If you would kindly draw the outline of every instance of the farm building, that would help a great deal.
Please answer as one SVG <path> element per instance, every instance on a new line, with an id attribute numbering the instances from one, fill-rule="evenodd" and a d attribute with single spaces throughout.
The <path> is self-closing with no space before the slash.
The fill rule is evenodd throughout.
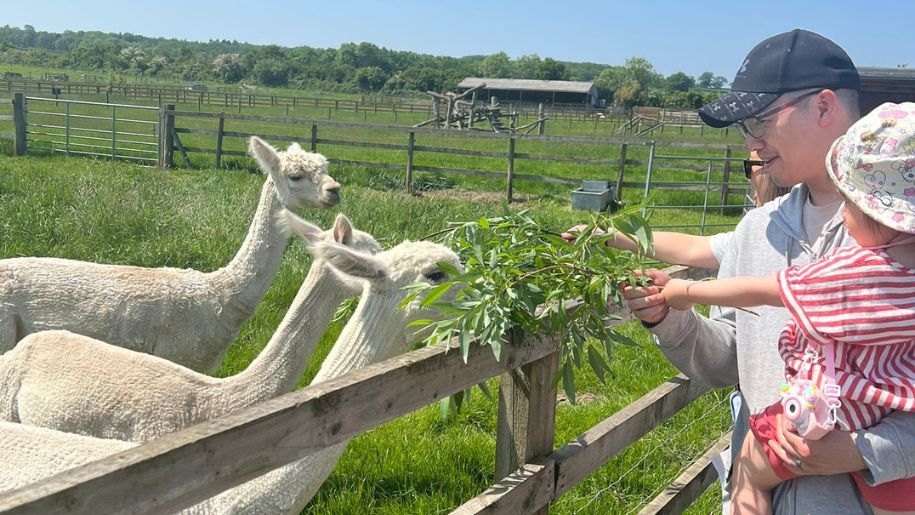
<path id="1" fill-rule="evenodd" d="M 467 77 L 457 85 L 458 92 L 462 92 L 481 84 L 486 84 L 477 95 L 477 100 L 486 100 L 493 96 L 504 102 L 514 102 L 560 104 L 577 104 L 587 106 L 597 106 L 599 102 L 597 89 L 592 82 L 545 80 L 516 79 L 479 78 Z"/>
<path id="2" fill-rule="evenodd" d="M 883 102 L 893 102 L 897 103 L 906 101 L 915 102 L 915 69 L 899 68 L 860 67 L 859 71 L 861 78 L 861 93 L 860 97 L 862 113 L 868 113 Z"/>

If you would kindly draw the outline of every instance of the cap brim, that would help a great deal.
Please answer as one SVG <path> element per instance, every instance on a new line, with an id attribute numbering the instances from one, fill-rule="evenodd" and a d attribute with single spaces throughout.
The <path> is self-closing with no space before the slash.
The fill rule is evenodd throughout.
<path id="1" fill-rule="evenodd" d="M 720 99 L 710 103 L 699 109 L 699 116 L 707 125 L 717 128 L 722 128 L 757 114 L 777 99 L 781 95 L 777 93 L 763 93 L 734 91 Z"/>

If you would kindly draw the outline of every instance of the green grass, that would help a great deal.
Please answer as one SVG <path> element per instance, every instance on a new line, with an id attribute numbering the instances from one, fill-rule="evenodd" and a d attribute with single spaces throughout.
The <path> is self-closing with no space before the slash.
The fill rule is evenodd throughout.
<path id="1" fill-rule="evenodd" d="M 245 169 L 159 170 L 117 162 L 59 157 L 0 158 L 0 163 L 0 256 L 53 256 L 107 263 L 120 263 L 154 267 L 167 266 L 214 270 L 230 260 L 243 240 L 264 178 Z M 440 513 L 449 511 L 487 488 L 493 482 L 496 414 L 495 404 L 475 391 L 471 406 L 449 422 L 440 421 L 437 406 L 426 407 L 355 438 L 306 513 Z M 711 392 L 619 456 L 560 499 L 550 510 L 555 513 L 620 513 L 637 511 L 727 430 L 729 419 L 722 401 L 726 392 Z M 473 219 L 500 212 L 498 198 L 411 197 L 401 192 L 359 183 L 360 170 L 335 167 L 331 174 L 345 178 L 343 210 L 359 229 L 368 231 L 388 246 L 407 238 L 415 239 L 442 228 L 447 221 Z M 640 344 L 636 348 L 619 348 L 612 358 L 613 377 L 604 385 L 588 370 L 579 370 L 576 378 L 579 398 L 591 399 L 577 406 L 561 405 L 558 410 L 555 441 L 557 448 L 659 385 L 676 373 L 637 324 L 629 323 L 623 330 Z M 311 259 L 297 241 L 288 248 L 277 277 L 254 316 L 244 326 L 217 375 L 225 377 L 245 368 L 277 327 L 307 271 Z M 529 209 L 542 224 L 560 230 L 588 219 L 587 214 L 569 209 L 568 190 L 512 206 Z M 339 325 L 329 328 L 300 384 L 310 382 L 340 329 Z M 300 214 L 326 228 L 336 213 L 332 210 L 304 210 Z M 717 495 L 708 494 L 691 510 L 706 513 L 718 509 Z M 659 211 L 654 218 L 655 224 L 672 223 L 685 216 L 683 211 Z M 721 218 L 733 223 L 735 216 Z"/>

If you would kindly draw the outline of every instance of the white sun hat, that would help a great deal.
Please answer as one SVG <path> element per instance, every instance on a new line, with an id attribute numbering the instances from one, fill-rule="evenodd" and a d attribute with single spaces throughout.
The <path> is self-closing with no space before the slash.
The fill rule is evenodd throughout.
<path id="1" fill-rule="evenodd" d="M 885 226 L 903 232 L 915 234 L 915 103 L 906 102 L 898 104 L 884 103 L 852 125 L 845 134 L 835 141 L 826 157 L 826 166 L 830 177 L 841 192 L 870 218 Z"/>

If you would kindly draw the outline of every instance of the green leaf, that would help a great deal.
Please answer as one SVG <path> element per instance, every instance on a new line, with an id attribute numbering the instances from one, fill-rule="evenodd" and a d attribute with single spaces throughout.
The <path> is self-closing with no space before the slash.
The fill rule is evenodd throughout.
<path id="1" fill-rule="evenodd" d="M 495 400 L 493 396 L 485 382 L 483 382 L 476 384 L 483 393 L 490 401 L 494 401 Z"/>
<path id="2" fill-rule="evenodd" d="M 471 336 L 466 332 L 462 331 L 459 335 L 459 345 L 462 353 L 462 357 L 465 364 L 467 363 L 469 354 L 469 349 L 471 341 Z"/>
<path id="3" fill-rule="evenodd" d="M 450 418 L 452 411 L 452 400 L 450 396 L 444 398 L 439 401 L 440 414 L 440 418 L 443 422 L 447 422 Z"/>
<path id="4" fill-rule="evenodd" d="M 500 337 L 496 337 L 498 338 L 493 338 L 490 342 L 490 346 L 496 361 L 500 361 L 501 349 L 502 342 Z"/>
<path id="5" fill-rule="evenodd" d="M 605 383 L 604 371 L 607 365 L 605 364 L 603 356 L 592 346 L 589 345 L 587 350 L 589 362 L 591 366 L 601 383 Z"/>
<path id="6" fill-rule="evenodd" d="M 428 307 L 438 299 L 443 294 L 451 288 L 452 283 L 446 282 L 432 288 L 427 294 L 421 303 L 421 307 Z"/>
<path id="7" fill-rule="evenodd" d="M 614 341 L 621 344 L 633 347 L 637 347 L 638 343 L 626 336 L 614 330 L 611 330 L 608 335 Z"/>
<path id="8" fill-rule="evenodd" d="M 574 371 L 571 363 L 567 361 L 563 364 L 562 371 L 562 382 L 563 389 L 570 403 L 574 405 L 577 404 L 575 395 L 574 376 Z"/>

